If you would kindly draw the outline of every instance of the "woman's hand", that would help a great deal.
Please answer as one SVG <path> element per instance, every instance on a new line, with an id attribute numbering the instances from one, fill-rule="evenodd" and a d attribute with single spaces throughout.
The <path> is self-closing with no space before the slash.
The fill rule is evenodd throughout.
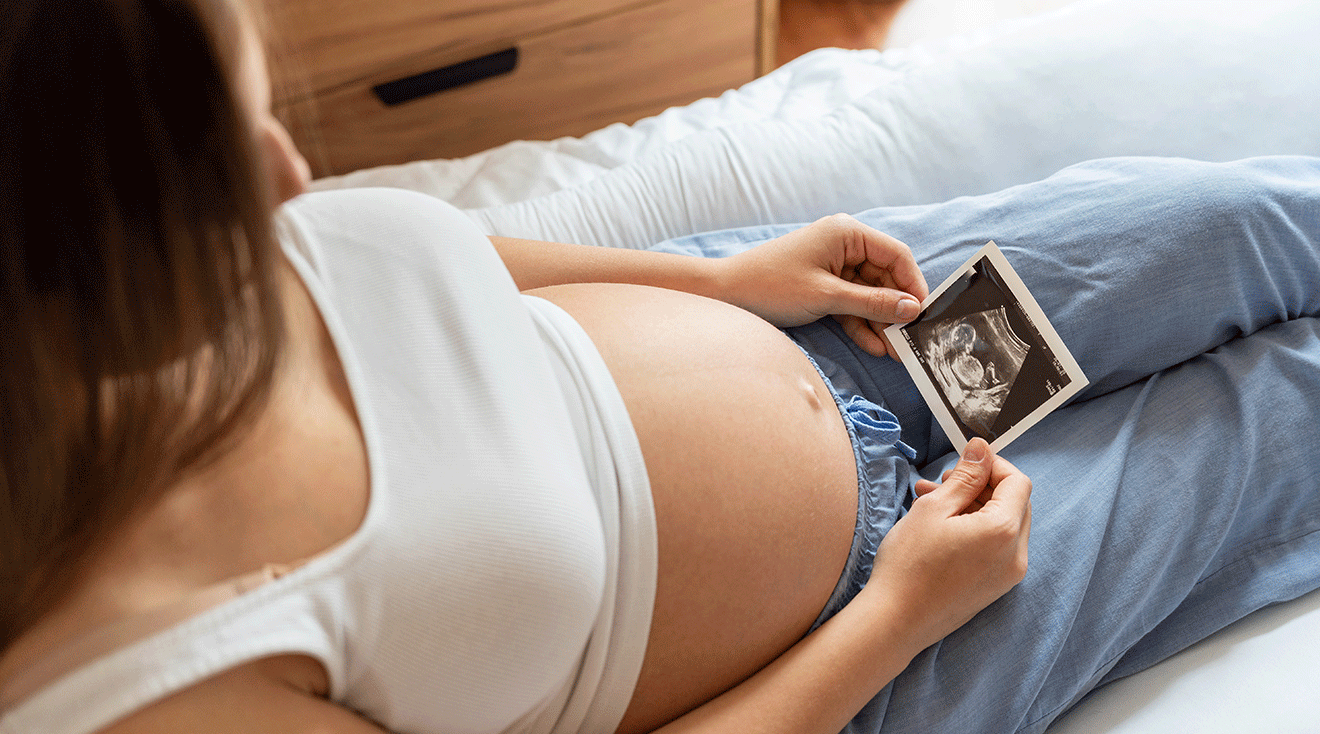
<path id="1" fill-rule="evenodd" d="M 847 333 L 864 351 L 880 356 L 893 353 L 881 332 L 886 326 L 911 320 L 930 291 L 907 245 L 852 218 L 841 214 L 827 217 L 754 248 L 719 261 L 723 270 L 723 299 L 744 308 L 781 327 L 802 325 L 833 314 Z"/>
<path id="2" fill-rule="evenodd" d="M 1025 578 L 1031 517 L 1031 481 L 1008 461 L 994 455 L 982 438 L 972 439 L 955 468 L 945 474 L 942 485 L 919 479 L 916 489 L 918 496 L 907 515 L 890 530 L 879 547 L 870 582 L 864 591 L 884 595 L 886 604 L 898 605 L 897 617 L 908 621 L 919 649 L 924 649 L 961 626 Z"/>

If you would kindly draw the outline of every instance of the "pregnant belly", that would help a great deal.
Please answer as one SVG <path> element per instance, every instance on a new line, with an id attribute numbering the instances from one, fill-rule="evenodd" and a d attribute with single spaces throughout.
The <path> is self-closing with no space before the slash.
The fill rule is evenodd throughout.
<path id="1" fill-rule="evenodd" d="M 648 731 L 685 713 L 756 672 L 804 635 L 832 592 L 845 563 L 855 524 L 857 499 L 855 463 L 845 427 L 826 386 L 802 353 L 779 330 L 737 307 L 684 293 L 631 285 L 583 284 L 545 288 L 529 292 L 561 306 L 581 324 L 608 364 L 632 418 L 648 470 L 657 517 L 659 549 L 658 587 L 650 637 L 638 685 L 620 732 Z"/>

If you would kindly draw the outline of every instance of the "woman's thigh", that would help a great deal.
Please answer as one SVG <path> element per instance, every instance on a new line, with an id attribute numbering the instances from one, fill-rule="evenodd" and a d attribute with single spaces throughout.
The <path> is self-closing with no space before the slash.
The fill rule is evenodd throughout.
<path id="1" fill-rule="evenodd" d="M 854 721 L 852 731 L 1038 732 L 1101 681 L 1137 672 L 1265 605 L 1290 600 L 1320 586 L 1320 441 L 1320 319 L 1308 318 L 1277 324 L 1122 389 L 1060 409 L 1002 452 L 1034 480 L 1030 568 L 1024 581 L 966 625 L 924 653 Z M 952 453 L 932 462 L 922 474 L 934 479 L 958 459 Z"/>

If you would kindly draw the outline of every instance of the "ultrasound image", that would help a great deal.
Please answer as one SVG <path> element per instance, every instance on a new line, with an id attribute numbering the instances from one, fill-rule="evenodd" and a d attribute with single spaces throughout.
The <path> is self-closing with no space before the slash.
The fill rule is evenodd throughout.
<path id="1" fill-rule="evenodd" d="M 965 425 L 981 435 L 990 435 L 1006 399 L 1030 350 L 1030 345 L 1016 335 L 1008 321 L 1006 309 L 1002 307 L 930 323 L 921 336 L 921 347 L 933 376 L 947 398 L 954 412 Z"/>

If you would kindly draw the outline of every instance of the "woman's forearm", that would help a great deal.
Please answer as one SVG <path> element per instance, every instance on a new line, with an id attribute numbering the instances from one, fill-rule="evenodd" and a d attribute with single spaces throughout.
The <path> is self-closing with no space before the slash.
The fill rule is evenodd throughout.
<path id="1" fill-rule="evenodd" d="M 780 327 L 799 326 L 830 315 L 838 317 L 846 332 L 864 350 L 881 357 L 890 351 L 876 327 L 909 320 L 917 315 L 919 301 L 928 295 L 928 287 L 908 246 L 845 215 L 830 216 L 732 255 L 713 259 L 649 251 L 597 247 L 499 237 L 489 238 L 520 290 L 575 283 L 623 283 L 668 288 L 720 300 L 745 309 Z"/>
<path id="2" fill-rule="evenodd" d="M 656 734 L 713 734 L 754 732 L 768 734 L 837 734 L 860 709 L 909 664 L 920 650 L 896 604 L 890 604 L 882 592 L 865 590 L 832 618 L 751 678 L 659 730 Z"/>
<path id="3" fill-rule="evenodd" d="M 718 260 L 642 250 L 631 250 L 500 237 L 489 237 L 520 290 L 572 283 L 624 283 L 662 287 L 714 298 L 721 297 Z"/>

